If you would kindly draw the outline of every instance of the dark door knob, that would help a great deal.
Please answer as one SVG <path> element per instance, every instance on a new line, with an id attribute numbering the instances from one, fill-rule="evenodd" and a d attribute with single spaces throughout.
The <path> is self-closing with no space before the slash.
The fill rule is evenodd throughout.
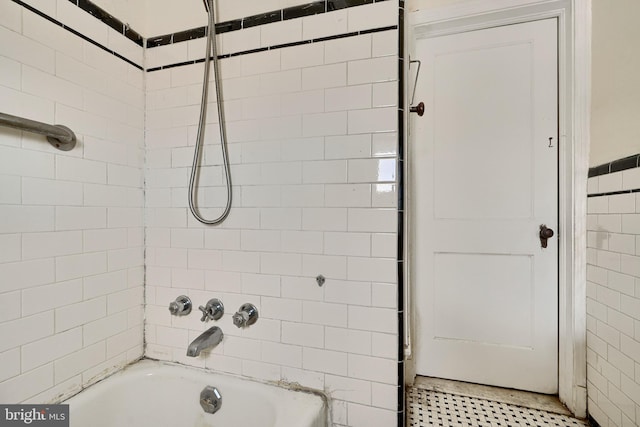
<path id="1" fill-rule="evenodd" d="M 413 113 L 417 113 L 421 118 L 424 114 L 425 110 L 425 106 L 424 102 L 420 102 L 418 105 L 414 106 L 410 106 L 410 112 Z"/>
<path id="2" fill-rule="evenodd" d="M 540 227 L 539 237 L 541 242 L 541 246 L 542 248 L 546 248 L 548 239 L 554 236 L 554 231 L 543 224 Z"/>

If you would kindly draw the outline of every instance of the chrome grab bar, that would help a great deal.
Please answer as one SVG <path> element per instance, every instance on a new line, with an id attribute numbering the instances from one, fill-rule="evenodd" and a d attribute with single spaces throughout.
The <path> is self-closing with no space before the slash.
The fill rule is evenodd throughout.
<path id="1" fill-rule="evenodd" d="M 24 118 L 3 113 L 0 113 L 0 125 L 27 131 L 33 133 L 45 135 L 50 144 L 63 151 L 68 151 L 74 148 L 77 142 L 76 137 L 73 131 L 65 126 L 61 125 L 52 125 Z"/>

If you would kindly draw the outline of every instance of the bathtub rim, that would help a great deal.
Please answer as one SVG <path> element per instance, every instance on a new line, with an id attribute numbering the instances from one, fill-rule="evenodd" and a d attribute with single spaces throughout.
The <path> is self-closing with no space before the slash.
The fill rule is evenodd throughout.
<path id="1" fill-rule="evenodd" d="M 107 374 L 96 381 L 86 385 L 68 394 L 61 396 L 57 403 L 64 404 L 72 399 L 117 375 L 124 375 L 130 370 L 138 368 L 141 369 L 153 369 L 154 364 L 164 367 L 182 369 L 203 374 L 223 376 L 229 378 L 239 381 L 255 383 L 270 387 L 274 387 L 285 391 L 302 393 L 320 398 L 321 402 L 320 410 L 325 412 L 324 416 L 326 425 L 331 426 L 332 412 L 331 397 L 323 391 L 303 386 L 297 383 L 281 381 L 271 381 L 229 373 L 188 365 L 175 361 L 170 361 L 151 358 L 143 356 L 135 360 L 120 367 L 114 371 Z M 141 362 L 146 365 L 148 362 L 148 366 L 141 366 Z"/>

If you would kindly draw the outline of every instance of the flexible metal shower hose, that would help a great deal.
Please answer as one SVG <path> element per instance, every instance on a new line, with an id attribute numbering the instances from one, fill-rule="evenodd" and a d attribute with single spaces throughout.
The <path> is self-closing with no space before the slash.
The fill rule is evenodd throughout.
<path id="1" fill-rule="evenodd" d="M 222 223 L 229 214 L 232 202 L 232 188 L 230 168 L 227 147 L 227 139 L 224 116 L 224 112 L 217 54 L 217 45 L 215 33 L 215 17 L 213 0 L 206 0 L 205 4 L 208 14 L 208 31 L 206 47 L 204 78 L 201 108 L 195 150 L 189 184 L 189 208 L 196 219 L 203 224 L 214 225 Z M 213 61 L 214 75 L 221 142 L 221 147 L 226 181 L 227 201 L 225 208 L 221 215 L 214 219 L 208 220 L 200 215 L 195 203 L 201 156 L 205 133 L 210 69 L 210 62 Z"/>

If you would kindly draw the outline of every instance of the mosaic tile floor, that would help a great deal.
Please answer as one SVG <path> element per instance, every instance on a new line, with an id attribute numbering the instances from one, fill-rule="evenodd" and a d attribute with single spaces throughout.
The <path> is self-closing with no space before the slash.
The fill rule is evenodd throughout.
<path id="1" fill-rule="evenodd" d="M 409 419 L 407 424 L 411 427 L 434 426 L 447 426 L 516 427 L 522 426 L 531 427 L 580 427 L 588 425 L 583 421 L 566 416 L 539 410 L 525 408 L 518 406 L 481 399 L 428 390 L 412 387 L 407 394 Z"/>

